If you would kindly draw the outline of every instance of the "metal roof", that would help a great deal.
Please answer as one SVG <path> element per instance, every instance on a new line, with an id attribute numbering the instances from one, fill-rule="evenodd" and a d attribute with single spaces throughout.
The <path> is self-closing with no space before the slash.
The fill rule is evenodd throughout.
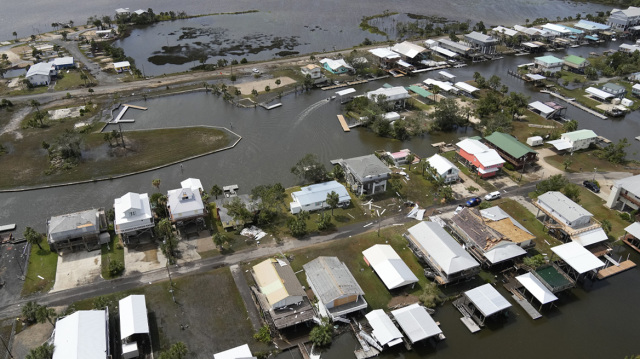
<path id="1" fill-rule="evenodd" d="M 400 54 L 410 58 L 413 58 L 422 52 L 426 51 L 426 48 L 412 43 L 407 41 L 394 45 L 391 49 L 393 51 Z"/>
<path id="2" fill-rule="evenodd" d="M 627 191 L 640 198 L 640 175 L 635 175 L 637 176 L 632 176 L 615 181 L 615 186 L 619 188 L 622 187 Z"/>
<path id="3" fill-rule="evenodd" d="M 443 70 L 444 71 L 439 71 L 438 74 L 445 77 L 449 79 L 455 79 L 456 77 L 456 76 L 448 72 Z"/>
<path id="4" fill-rule="evenodd" d="M 473 155 L 491 150 L 486 145 L 475 139 L 468 138 L 456 143 L 456 147 L 457 146 L 466 152 Z"/>
<path id="5" fill-rule="evenodd" d="M 328 182 L 320 183 L 304 187 L 299 191 L 291 193 L 292 198 L 302 206 L 320 202 L 326 202 L 328 193 L 334 192 L 338 194 L 339 198 L 339 202 L 343 202 L 352 200 L 344 185 L 341 184 L 336 181 L 330 181 Z"/>
<path id="6" fill-rule="evenodd" d="M 167 194 L 168 199 L 167 204 L 172 214 L 175 218 L 179 214 L 187 214 L 194 213 L 194 211 L 204 211 L 204 205 L 199 191 L 194 191 L 190 188 L 181 188 L 179 189 L 169 190 Z"/>
<path id="7" fill-rule="evenodd" d="M 193 191 L 201 190 L 204 191 L 204 188 L 200 180 L 195 178 L 189 178 L 181 182 L 181 187 L 184 188 L 189 188 Z"/>
<path id="8" fill-rule="evenodd" d="M 640 222 L 636 222 L 625 228 L 626 233 L 627 232 L 636 238 L 640 239 Z"/>
<path id="9" fill-rule="evenodd" d="M 465 38 L 477 41 L 484 43 L 494 43 L 498 40 L 489 35 L 484 34 L 479 32 L 474 31 L 472 32 L 464 35 Z"/>
<path id="10" fill-rule="evenodd" d="M 542 28 L 550 31 L 559 33 L 563 34 L 567 34 L 571 33 L 571 31 L 560 25 L 553 24 L 549 23 L 542 25 Z"/>
<path id="11" fill-rule="evenodd" d="M 603 24 L 586 20 L 581 19 L 579 22 L 574 25 L 575 27 L 584 29 L 589 30 L 609 30 L 611 26 Z"/>
<path id="12" fill-rule="evenodd" d="M 382 309 L 378 309 L 372 311 L 365 315 L 370 325 L 373 329 L 372 333 L 375 338 L 382 346 L 386 345 L 393 346 L 402 342 L 403 335 L 398 329 L 386 313 Z"/>
<path id="13" fill-rule="evenodd" d="M 74 59 L 75 58 L 67 56 L 69 57 L 61 57 L 53 59 L 50 63 L 53 63 L 54 66 L 60 66 L 69 65 L 73 65 L 74 63 Z"/>
<path id="14" fill-rule="evenodd" d="M 563 193 L 556 191 L 550 191 L 543 194 L 538 197 L 538 203 L 548 207 L 553 212 L 557 213 L 569 222 L 573 222 L 585 216 L 591 217 L 594 215 L 567 197 Z"/>
<path id="15" fill-rule="evenodd" d="M 416 225 L 408 229 L 410 235 L 421 249 L 427 253 L 430 257 L 445 273 L 449 275 L 479 266 L 478 262 L 455 241 L 456 240 L 438 224 L 434 222 L 421 222 Z"/>
<path id="16" fill-rule="evenodd" d="M 551 55 L 547 55 L 547 56 L 536 57 L 534 60 L 540 63 L 543 63 L 549 65 L 556 64 L 560 64 L 564 62 L 565 61 L 561 59 Z"/>
<path id="17" fill-rule="evenodd" d="M 486 317 L 487 317 L 511 307 L 511 304 L 490 284 L 485 284 L 465 292 L 464 293 L 474 305 Z"/>
<path id="18" fill-rule="evenodd" d="M 434 154 L 433 156 L 428 158 L 427 161 L 431 167 L 435 168 L 439 175 L 443 175 L 453 168 L 457 173 L 458 168 L 446 158 L 438 154 Z"/>
<path id="19" fill-rule="evenodd" d="M 442 333 L 442 331 L 433 319 L 428 313 L 425 308 L 416 303 L 412 305 L 399 309 L 395 310 L 391 312 L 395 319 L 412 343 L 438 335 Z"/>
<path id="20" fill-rule="evenodd" d="M 457 90 L 450 82 L 446 82 L 433 79 L 429 78 L 428 78 L 422 82 L 429 86 L 433 86 L 433 85 L 437 86 L 442 90 L 448 92 L 457 92 Z"/>
<path id="21" fill-rule="evenodd" d="M 374 155 L 373 154 L 347 159 L 342 160 L 342 163 L 349 167 L 350 170 L 362 179 L 371 176 L 375 176 L 387 174 L 391 173 L 390 169 L 379 159 Z"/>
<path id="22" fill-rule="evenodd" d="M 515 138 L 508 134 L 496 131 L 490 135 L 485 137 L 485 140 L 491 143 L 501 150 L 505 152 L 514 158 L 518 159 L 530 153 L 538 153 L 526 145 L 520 142 Z"/>
<path id="23" fill-rule="evenodd" d="M 570 242 L 565 244 L 557 246 L 551 248 L 551 250 L 570 266 L 580 274 L 585 273 L 604 266 L 605 264 L 589 251 L 577 242 Z"/>
<path id="24" fill-rule="evenodd" d="M 326 58 L 325 59 L 321 59 L 319 62 L 327 65 L 330 69 L 335 71 L 340 69 L 342 67 L 349 69 L 354 69 L 349 65 L 342 59 L 335 60 Z"/>
<path id="25" fill-rule="evenodd" d="M 479 89 L 475 87 L 464 82 L 458 82 L 454 84 L 454 86 L 462 90 L 471 94 L 472 93 L 476 91 L 479 91 Z"/>
<path id="26" fill-rule="evenodd" d="M 266 296 L 267 300 L 271 306 L 291 296 L 304 296 L 305 293 L 300 283 L 294 273 L 289 263 L 286 259 L 276 259 L 270 258 L 259 263 L 252 268 L 255 275 L 256 282 L 262 293 Z"/>
<path id="27" fill-rule="evenodd" d="M 121 340 L 123 340 L 134 334 L 149 334 L 148 316 L 145 298 L 145 295 L 131 295 L 119 301 L 120 334 Z"/>
<path id="28" fill-rule="evenodd" d="M 590 87 L 585 90 L 585 92 L 596 97 L 597 98 L 604 100 L 614 97 L 613 95 L 607 92 L 597 88 L 593 87 Z"/>
<path id="29" fill-rule="evenodd" d="M 556 140 L 548 141 L 545 143 L 553 145 L 557 150 L 565 150 L 573 147 L 572 146 L 568 141 L 561 139 Z"/>
<path id="30" fill-rule="evenodd" d="M 522 256 L 526 255 L 527 252 L 515 243 L 506 241 L 502 241 L 496 245 L 490 250 L 485 252 L 484 255 L 492 264 L 500 263 L 504 261 L 513 259 Z"/>
<path id="31" fill-rule="evenodd" d="M 382 95 L 386 96 L 386 101 L 395 101 L 409 98 L 410 96 L 408 92 L 404 87 L 400 86 L 391 87 L 387 88 L 383 87 L 376 90 L 367 92 L 366 94 L 369 99 L 373 99 L 378 96 Z"/>
<path id="32" fill-rule="evenodd" d="M 505 162 L 495 149 L 491 149 L 485 152 L 477 153 L 474 156 L 487 171 L 486 167 L 494 166 L 495 165 L 505 163 Z"/>
<path id="33" fill-rule="evenodd" d="M 631 6 L 626 9 L 612 9 L 611 14 L 612 15 L 617 12 L 622 12 L 625 16 L 630 17 L 635 17 L 640 16 L 640 7 L 635 7 Z"/>
<path id="34" fill-rule="evenodd" d="M 550 107 L 539 101 L 531 102 L 528 106 L 534 109 L 539 111 L 542 115 L 546 117 L 550 115 L 552 113 L 556 111 L 556 110 Z"/>
<path id="35" fill-rule="evenodd" d="M 546 288 L 532 273 L 528 272 L 526 273 L 515 277 L 515 279 L 523 285 L 541 304 L 544 304 L 552 302 L 558 299 L 548 288 Z"/>
<path id="36" fill-rule="evenodd" d="M 516 35 L 518 31 L 508 28 L 502 26 L 498 26 L 494 28 L 493 27 L 492 31 L 507 35 L 508 36 L 514 36 Z"/>
<path id="37" fill-rule="evenodd" d="M 589 246 L 589 245 L 601 242 L 608 240 L 608 236 L 602 228 L 597 228 L 580 233 L 571 237 L 573 241 L 578 243 L 583 246 Z"/>
<path id="38" fill-rule="evenodd" d="M 378 275 L 388 289 L 393 289 L 410 284 L 418 282 L 418 279 L 411 270 L 390 245 L 376 244 L 362 252 L 364 257 Z"/>
<path id="39" fill-rule="evenodd" d="M 345 89 L 338 91 L 334 92 L 339 96 L 344 96 L 348 94 L 350 94 L 355 92 L 357 91 L 353 88 L 347 88 L 349 89 Z"/>
<path id="40" fill-rule="evenodd" d="M 337 257 L 329 257 L 321 256 L 302 266 L 306 273 L 310 285 L 313 287 L 315 295 L 324 303 L 329 303 L 344 296 L 361 295 L 365 294 L 345 264 L 340 261 Z"/>
<path id="41" fill-rule="evenodd" d="M 116 68 L 126 67 L 130 67 L 130 62 L 128 61 L 120 61 L 122 62 L 117 62 L 113 63 L 114 67 L 114 68 L 118 69 Z"/>
<path id="42" fill-rule="evenodd" d="M 107 332 L 107 314 L 105 310 L 88 310 L 86 311 L 78 311 L 61 319 L 57 319 L 54 335 L 54 348 L 53 359 L 103 359 L 107 358 L 108 349 L 107 346 L 108 341 Z"/>
<path id="43" fill-rule="evenodd" d="M 214 354 L 213 357 L 215 359 L 249 359 L 254 358 L 247 343 L 242 345 L 234 348 L 229 349 L 225 351 Z"/>
<path id="44" fill-rule="evenodd" d="M 583 64 L 588 60 L 584 58 L 574 55 L 569 55 L 564 58 L 565 63 L 566 62 L 568 62 L 579 66 Z"/>
<path id="45" fill-rule="evenodd" d="M 28 78 L 35 75 L 50 75 L 51 71 L 55 70 L 53 69 L 53 63 L 48 63 L 43 62 L 32 65 L 27 72 L 26 77 L 27 78 Z"/>
<path id="46" fill-rule="evenodd" d="M 374 48 L 376 49 L 372 49 L 368 50 L 370 53 L 379 58 L 392 59 L 400 58 L 401 56 L 397 53 L 393 51 L 389 48 Z"/>
<path id="47" fill-rule="evenodd" d="M 408 87 L 408 91 L 409 90 L 425 98 L 432 96 L 433 94 L 420 86 L 412 85 Z"/>
<path id="48" fill-rule="evenodd" d="M 432 50 L 448 57 L 457 57 L 458 55 L 458 54 L 454 52 L 447 49 L 443 48 L 439 46 L 432 46 L 431 48 Z"/>
<path id="49" fill-rule="evenodd" d="M 114 210 L 115 216 L 114 223 L 116 226 L 129 223 L 141 221 L 145 221 L 153 217 L 150 206 L 148 195 L 147 193 L 141 194 L 129 192 L 121 197 L 114 200 Z"/>
<path id="50" fill-rule="evenodd" d="M 566 138 L 570 140 L 575 142 L 575 141 L 587 139 L 596 138 L 597 136 L 594 131 L 586 129 L 581 129 L 583 130 L 579 130 L 562 134 L 561 137 Z"/>
<path id="51" fill-rule="evenodd" d="M 472 48 L 468 46 L 461 43 L 452 41 L 447 39 L 438 39 L 439 43 L 442 44 L 446 45 L 461 51 L 466 52 L 470 51 Z"/>

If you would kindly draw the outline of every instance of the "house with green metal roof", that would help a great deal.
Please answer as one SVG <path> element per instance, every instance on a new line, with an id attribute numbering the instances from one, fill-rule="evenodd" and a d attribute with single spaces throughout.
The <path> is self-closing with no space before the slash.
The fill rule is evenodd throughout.
<path id="1" fill-rule="evenodd" d="M 569 55 L 564 58 L 564 65 L 567 70 L 582 73 L 584 72 L 585 67 L 589 65 L 589 63 L 587 59 L 574 55 Z"/>
<path id="2" fill-rule="evenodd" d="M 572 152 L 577 150 L 584 149 L 588 148 L 591 144 L 596 142 L 597 136 L 593 130 L 584 129 L 562 134 L 560 139 L 569 143 Z"/>
<path id="3" fill-rule="evenodd" d="M 536 57 L 534 60 L 535 65 L 540 71 L 545 72 L 549 72 L 554 73 L 561 70 L 564 63 L 565 62 L 561 59 L 551 55 L 546 55 L 548 56 Z"/>
<path id="4" fill-rule="evenodd" d="M 495 149 L 504 160 L 511 164 L 516 168 L 520 169 L 529 164 L 535 163 L 538 159 L 538 153 L 525 144 L 520 142 L 514 137 L 508 134 L 497 131 L 484 138 L 484 143 L 489 147 Z"/>
<path id="5" fill-rule="evenodd" d="M 619 85 L 615 83 L 605 83 L 601 88 L 601 90 L 606 92 L 614 96 L 614 97 L 622 99 L 626 96 L 627 90 L 624 86 Z"/>

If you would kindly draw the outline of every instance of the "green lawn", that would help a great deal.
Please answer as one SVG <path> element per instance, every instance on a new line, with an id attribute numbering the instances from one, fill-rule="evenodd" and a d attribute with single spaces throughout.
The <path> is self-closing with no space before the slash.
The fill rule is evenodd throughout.
<path id="1" fill-rule="evenodd" d="M 21 295 L 24 297 L 32 294 L 48 292 L 52 287 L 55 281 L 56 269 L 57 267 L 58 255 L 50 250 L 49 246 L 46 240 L 43 240 L 41 244 L 42 250 L 36 245 L 32 245 L 29 258 L 28 268 Z"/>
<path id="2" fill-rule="evenodd" d="M 612 223 L 612 229 L 608 236 L 612 238 L 616 239 L 625 233 L 624 228 L 628 226 L 629 222 L 625 221 L 619 217 L 618 212 L 610 209 L 604 206 L 605 201 L 595 194 L 586 188 L 581 186 L 580 189 L 580 200 L 579 204 L 584 207 L 587 211 L 591 212 L 598 221 L 607 220 Z"/>
<path id="3" fill-rule="evenodd" d="M 61 70 L 62 78 L 60 78 L 56 81 L 55 88 L 56 91 L 65 91 L 82 87 L 89 83 L 94 82 L 95 84 L 95 79 L 87 72 L 84 73 L 89 77 L 85 80 L 81 79 L 82 72 L 78 70 L 69 70 L 68 74 L 65 70 Z"/>
<path id="4" fill-rule="evenodd" d="M 109 263 L 112 261 L 120 261 L 124 266 L 124 247 L 120 240 L 120 236 L 110 233 L 111 239 L 108 245 L 102 245 L 101 252 L 102 274 L 103 279 L 113 279 L 118 277 L 121 275 L 115 276 L 111 276 L 109 269 Z"/>
<path id="5" fill-rule="evenodd" d="M 581 172 L 592 172 L 596 168 L 598 172 L 603 171 L 618 171 L 639 173 L 640 171 L 633 171 L 625 168 L 625 165 L 621 164 L 615 164 L 603 159 L 597 157 L 597 150 L 583 150 L 572 153 L 573 155 L 566 154 L 564 155 L 556 155 L 544 158 L 544 160 L 551 165 L 563 171 L 565 171 L 563 163 L 566 159 L 570 159 L 573 163 L 568 167 L 566 172 Z"/>
<path id="6" fill-rule="evenodd" d="M 529 124 L 557 127 L 559 130 L 563 127 L 557 122 L 552 120 L 548 120 L 530 111 L 525 111 L 524 117 L 519 120 L 512 121 L 513 129 L 510 133 L 521 142 L 525 143 L 527 138 L 534 136 L 544 136 L 553 132 L 555 129 L 547 128 L 530 127 Z"/>

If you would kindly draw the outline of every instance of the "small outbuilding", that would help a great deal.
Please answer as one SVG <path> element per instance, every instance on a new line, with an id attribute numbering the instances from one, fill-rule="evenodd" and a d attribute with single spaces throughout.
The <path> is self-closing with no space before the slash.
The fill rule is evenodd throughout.
<path id="1" fill-rule="evenodd" d="M 141 354 L 151 350 L 150 334 L 148 320 L 148 316 L 146 304 L 146 300 L 144 295 L 131 295 L 119 301 L 120 337 L 122 344 L 123 357 L 126 359 L 137 358 Z"/>
<path id="2" fill-rule="evenodd" d="M 117 73 L 121 73 L 125 71 L 130 71 L 131 69 L 131 65 L 129 61 L 122 61 L 120 62 L 116 62 L 113 64 L 114 68 Z"/>
<path id="3" fill-rule="evenodd" d="M 390 290 L 409 285 L 414 285 L 419 280 L 411 270 L 390 245 L 377 244 L 362 252 L 365 262 L 372 267 L 384 284 Z"/>
<path id="4" fill-rule="evenodd" d="M 539 146 L 543 144 L 543 138 L 540 136 L 535 136 L 531 137 L 528 137 L 526 141 L 529 146 Z"/>

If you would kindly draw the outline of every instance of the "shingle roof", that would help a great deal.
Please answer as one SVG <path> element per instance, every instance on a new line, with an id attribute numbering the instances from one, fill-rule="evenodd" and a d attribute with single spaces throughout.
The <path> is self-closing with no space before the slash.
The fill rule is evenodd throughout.
<path id="1" fill-rule="evenodd" d="M 486 140 L 494 145 L 501 150 L 505 152 L 511 156 L 517 159 L 522 157 L 530 153 L 537 153 L 526 145 L 520 142 L 515 138 L 511 135 L 496 131 L 490 135 L 485 137 L 485 141 Z"/>
<path id="2" fill-rule="evenodd" d="M 98 214 L 99 210 L 95 209 L 91 209 L 83 211 L 51 217 L 48 224 L 48 234 L 51 240 L 55 241 L 59 239 L 63 239 L 76 237 L 90 233 L 95 234 L 99 233 Z"/>
<path id="3" fill-rule="evenodd" d="M 337 257 L 329 257 L 321 256 L 302 266 L 306 273 L 308 280 L 313 287 L 316 296 L 320 298 L 323 303 L 329 303 L 341 297 L 355 295 L 364 295 L 363 291 L 345 264 L 340 261 Z"/>
<path id="4" fill-rule="evenodd" d="M 351 171 L 361 178 L 363 179 L 369 176 L 374 176 L 391 173 L 390 169 L 379 159 L 374 155 L 366 155 L 358 157 L 342 160 L 343 163 L 351 169 Z"/>

